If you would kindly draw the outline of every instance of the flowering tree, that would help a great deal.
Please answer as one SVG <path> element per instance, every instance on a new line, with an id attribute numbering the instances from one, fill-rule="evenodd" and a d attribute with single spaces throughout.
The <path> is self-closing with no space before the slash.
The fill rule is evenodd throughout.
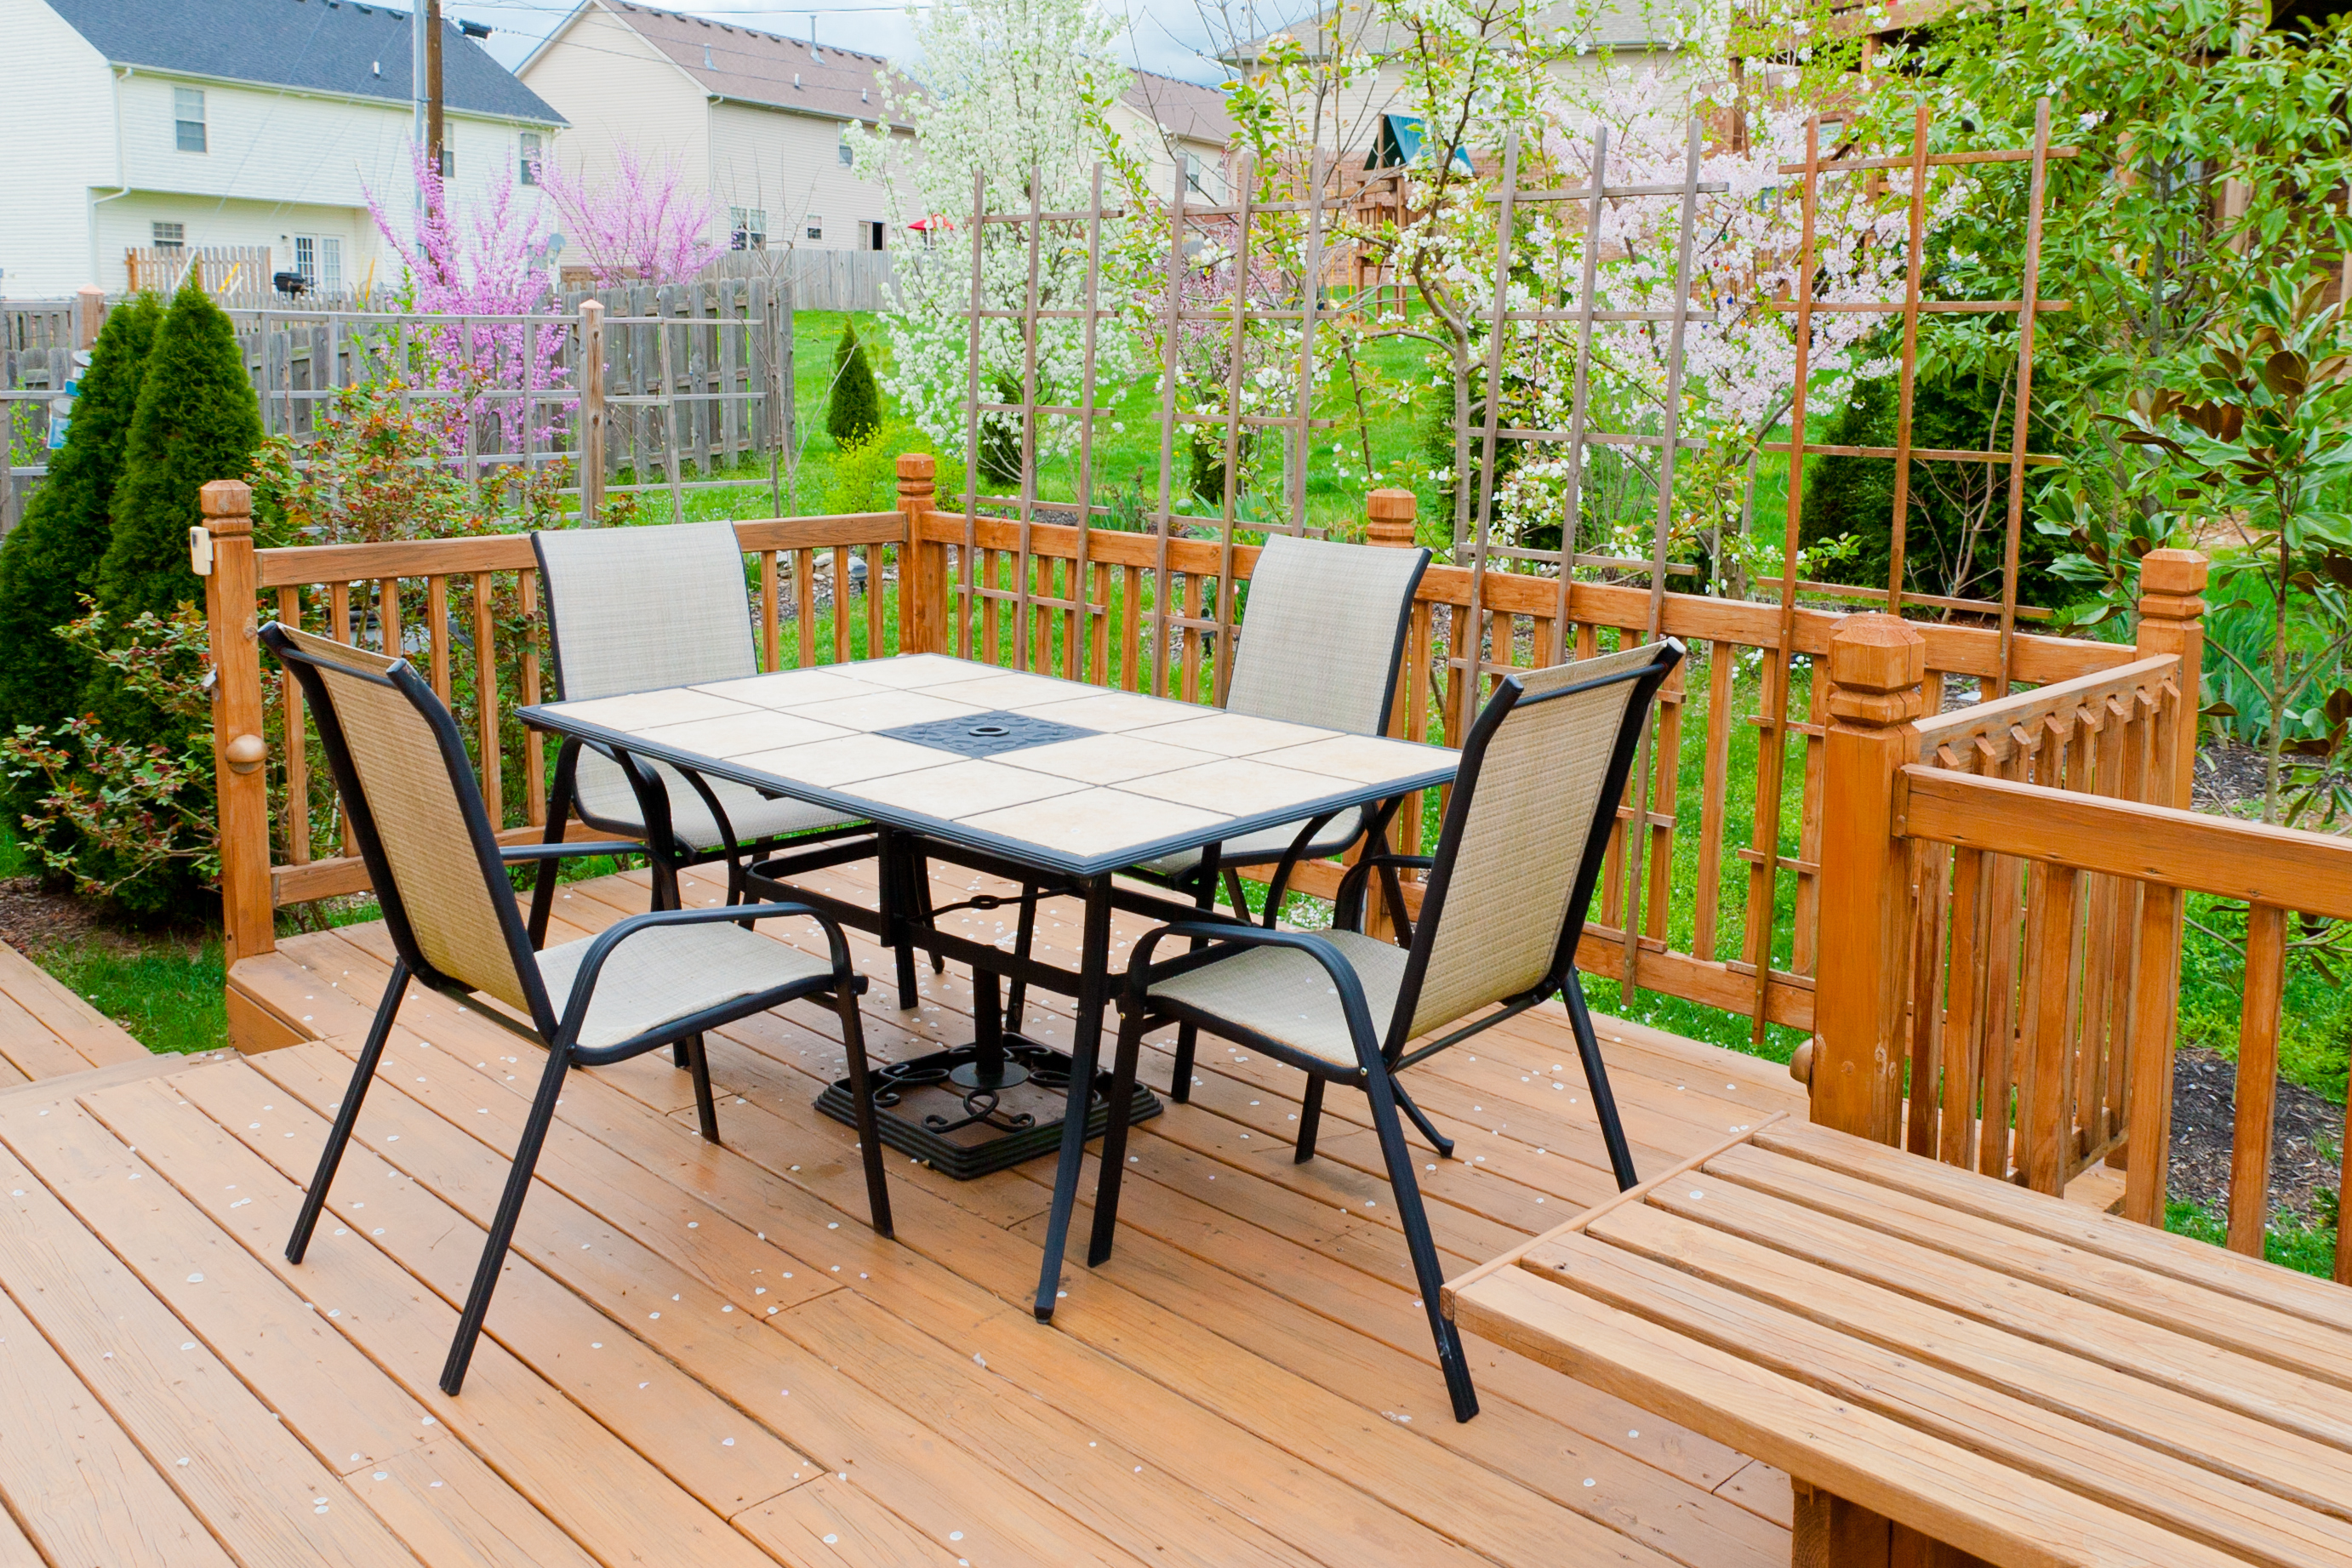
<path id="1" fill-rule="evenodd" d="M 625 143 L 619 148 L 616 171 L 610 181 L 595 186 L 551 160 L 537 164 L 539 183 L 560 214 L 566 238 L 580 248 L 584 265 L 599 287 L 635 282 L 667 283 L 692 277 L 719 253 L 708 235 L 713 207 L 711 195 L 685 190 L 675 158 L 654 163 L 642 162 Z"/>
<path id="2" fill-rule="evenodd" d="M 980 299 L 973 301 L 971 218 L 977 178 L 987 212 L 1026 212 L 1034 189 L 1041 211 L 1080 211 L 1089 206 L 1095 161 L 1112 165 L 1106 202 L 1140 183 L 1139 164 L 1104 117 L 1129 79 L 1109 56 L 1114 30 L 1087 0 L 944 0 L 916 16 L 918 66 L 884 78 L 880 122 L 854 139 L 860 172 L 881 180 L 899 225 L 924 219 L 925 246 L 900 255 L 901 305 L 883 316 L 892 350 L 887 381 L 897 404 L 945 449 L 965 446 L 970 355 L 977 331 L 982 402 L 1016 402 L 1027 366 L 1021 323 L 1008 319 L 972 320 L 971 309 L 1022 309 L 1029 289 L 1028 240 L 1022 225 L 987 224 L 980 236 Z M 1040 308 L 1068 311 L 1087 304 L 1088 255 L 1084 229 L 1051 225 L 1042 242 L 1036 285 Z M 1067 319 L 1040 321 L 1035 384 L 1040 402 L 1073 398 L 1083 373 L 1083 323 Z M 1097 382 L 1111 385 L 1133 373 L 1128 336 L 1108 326 L 1097 332 Z M 1018 434 L 1000 414 L 983 422 L 981 467 L 1005 480 L 1008 449 L 1017 457 Z M 1074 421 L 1040 416 L 1037 457 L 1075 441 Z M 886 121 L 912 124 L 921 156 L 910 162 L 897 156 Z M 1098 303 L 1107 309 L 1119 303 L 1121 264 L 1108 257 Z"/>
<path id="3" fill-rule="evenodd" d="M 503 169 L 484 197 L 461 214 L 453 210 L 438 170 L 421 148 L 415 151 L 415 175 L 425 202 L 412 226 L 396 222 L 373 190 L 366 194 L 378 228 L 405 266 L 414 307 L 430 315 L 515 317 L 547 308 L 549 289 L 538 260 L 546 251 L 545 212 L 539 204 L 519 201 L 511 172 Z M 547 402 L 528 402 L 514 393 L 542 391 L 559 384 L 557 366 L 567 336 L 558 325 L 536 331 L 514 321 L 478 321 L 435 326 L 424 334 L 419 378 L 442 397 L 446 412 L 440 434 L 446 453 L 453 455 L 464 449 L 468 434 L 493 434 L 503 450 L 520 450 L 527 418 L 537 441 L 552 436 L 554 412 Z"/>

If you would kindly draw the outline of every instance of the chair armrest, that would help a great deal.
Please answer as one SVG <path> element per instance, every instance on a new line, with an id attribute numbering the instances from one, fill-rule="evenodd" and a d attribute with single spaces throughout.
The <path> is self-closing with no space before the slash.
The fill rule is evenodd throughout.
<path id="1" fill-rule="evenodd" d="M 813 906 L 793 903 L 759 903 L 690 909 L 656 911 L 625 918 L 594 936 L 576 972 L 561 1016 L 567 1026 L 585 1017 L 585 1009 L 602 968 L 614 948 L 638 933 L 654 927 L 740 922 L 788 916 L 808 917 L 815 921 L 827 938 L 830 962 L 836 984 L 847 984 L 854 977 L 846 943 L 838 923 Z"/>
<path id="2" fill-rule="evenodd" d="M 507 863 L 535 862 L 598 854 L 643 854 L 646 846 L 637 841 L 568 841 L 555 843 L 529 843 L 500 846 L 500 859 Z"/>
<path id="3" fill-rule="evenodd" d="M 1139 1007 L 1146 999 L 1153 977 L 1150 972 L 1150 956 L 1161 937 L 1197 938 L 1239 947 L 1284 947 L 1304 952 L 1317 960 L 1331 979 L 1338 993 L 1361 1065 L 1367 1071 L 1379 1056 L 1379 1041 L 1373 1029 L 1360 979 L 1346 956 L 1327 938 L 1316 933 L 1286 931 L 1256 925 L 1229 925 L 1220 923 L 1186 921 L 1173 923 L 1149 933 L 1136 947 L 1128 969 L 1126 1008 Z M 1206 967 L 1217 951 L 1213 946 L 1205 953 L 1187 955 L 1188 967 Z"/>

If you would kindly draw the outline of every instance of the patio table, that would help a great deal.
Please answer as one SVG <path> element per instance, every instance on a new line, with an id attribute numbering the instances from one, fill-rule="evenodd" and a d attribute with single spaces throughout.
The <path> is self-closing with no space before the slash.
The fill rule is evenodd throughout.
<path id="1" fill-rule="evenodd" d="M 1338 811 L 1366 806 L 1375 838 L 1407 794 L 1451 779 L 1458 755 L 1446 748 L 1269 720 L 934 654 L 910 654 L 520 710 L 526 724 L 624 753 L 820 804 L 874 822 L 883 841 L 880 900 L 873 910 L 777 880 L 814 862 L 779 862 L 779 876 L 753 875 L 755 892 L 814 903 L 837 917 L 971 965 L 974 972 L 976 1040 L 877 1076 L 877 1094 L 898 1094 L 910 1067 L 927 1082 L 948 1077 L 971 1112 L 952 1131 L 989 1118 L 1001 1097 L 1026 1082 L 1095 1086 L 1083 1112 L 1013 1129 L 989 1168 L 1058 1145 L 1059 1164 L 1034 1314 L 1050 1320 L 1087 1137 L 1101 1127 L 1099 1038 L 1108 993 L 1114 908 L 1166 918 L 1202 918 L 1201 907 L 1113 881 L 1114 872 L 1181 851 L 1205 850 L 1211 887 L 1216 842 L 1292 822 L 1305 823 L 1298 843 Z M 936 911 L 914 889 L 919 853 L 1080 898 L 1085 908 L 1079 967 L 1075 972 L 940 927 Z M 1003 1031 L 993 1001 L 1000 975 L 1076 998 L 1072 1051 L 1065 1055 Z M 885 1141 L 953 1169 L 960 1146 L 914 1117 L 885 1115 Z M 845 1120 L 845 1087 L 835 1085 L 819 1103 Z M 900 952 L 901 1006 L 914 994 L 911 958 Z"/>

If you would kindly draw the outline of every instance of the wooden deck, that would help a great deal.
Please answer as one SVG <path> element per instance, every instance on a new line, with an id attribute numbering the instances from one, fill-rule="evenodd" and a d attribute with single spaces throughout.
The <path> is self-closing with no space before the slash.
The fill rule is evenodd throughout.
<path id="1" fill-rule="evenodd" d="M 0 1092 L 39 1080 L 150 1059 L 146 1048 L 114 1022 L 9 945 L 0 941 Z"/>
<path id="2" fill-rule="evenodd" d="M 848 1132 L 810 1106 L 841 1057 L 820 1009 L 784 1009 L 713 1039 L 724 1150 L 694 1136 L 689 1081 L 661 1054 L 572 1079 L 465 1395 L 448 1400 L 434 1383 L 537 1069 L 518 1040 L 436 995 L 412 996 L 308 1263 L 286 1266 L 281 1246 L 389 961 L 382 927 L 299 936 L 234 972 L 239 1008 L 314 1041 L 142 1082 L 19 1092 L 0 1105 L 0 1563 L 681 1563 L 1381 1565 L 1625 1563 L 1776 1568 L 1789 1562 L 1789 1484 L 1780 1473 L 1486 1343 L 1470 1344 L 1485 1413 L 1452 1423 L 1361 1103 L 1335 1094 L 1317 1160 L 1291 1163 L 1297 1073 L 1204 1046 L 1194 1099 L 1138 1129 L 1117 1257 L 1098 1271 L 1073 1263 L 1051 1328 L 1029 1317 L 1050 1161 L 961 1185 L 893 1155 L 898 1242 L 871 1238 Z M 1501 1251 L 1612 1190 L 1561 1015 L 1532 1013 L 1413 1071 L 1414 1092 L 1461 1145 L 1423 1176 L 1449 1272 Z M 1605 1046 L 1638 1161 L 1654 1170 L 1800 1099 L 1780 1068 L 1603 1019 Z M 918 1013 L 868 998 L 869 1046 L 895 1057 L 964 1034 L 965 983 L 929 974 Z M 628 876 L 572 886 L 557 908 L 574 936 L 646 906 L 643 883 Z M 1051 1037 L 1069 1020 L 1032 1002 L 1031 1031 Z M 1165 1084 L 1165 1051 L 1147 1055 L 1146 1080 Z"/>

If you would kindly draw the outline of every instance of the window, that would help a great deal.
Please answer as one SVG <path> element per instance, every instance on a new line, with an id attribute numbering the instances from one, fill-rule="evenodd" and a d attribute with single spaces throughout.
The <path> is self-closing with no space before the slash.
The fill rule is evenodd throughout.
<path id="1" fill-rule="evenodd" d="M 764 250 L 766 246 L 766 212 L 762 209 L 739 207 L 730 207 L 730 249 L 734 250 Z"/>
<path id="2" fill-rule="evenodd" d="M 819 214 L 812 213 L 806 216 L 804 235 L 808 240 L 822 240 L 824 236 L 823 221 Z"/>
<path id="3" fill-rule="evenodd" d="M 542 155 L 542 141 L 540 133 L 523 132 L 520 138 L 520 183 L 527 187 L 539 184 L 539 169 Z"/>
<path id="4" fill-rule="evenodd" d="M 879 252 L 885 248 L 886 225 L 881 221 L 872 221 L 867 226 L 869 230 L 869 248 L 873 251 Z"/>
<path id="5" fill-rule="evenodd" d="M 173 88 L 173 108 L 176 150 L 203 153 L 208 151 L 205 112 L 205 94 L 201 89 Z"/>
<path id="6" fill-rule="evenodd" d="M 842 166 L 846 167 L 852 166 L 854 162 L 854 149 L 850 140 L 848 127 L 845 124 L 841 131 L 837 150 L 839 162 Z"/>
<path id="7" fill-rule="evenodd" d="M 297 235 L 293 237 L 294 257 L 293 270 L 300 276 L 308 288 L 316 289 L 319 282 L 316 238 L 309 235 Z"/>
<path id="8" fill-rule="evenodd" d="M 340 292 L 342 283 L 340 238 L 336 236 L 321 236 L 319 242 L 319 286 L 330 293 Z"/>
<path id="9" fill-rule="evenodd" d="M 457 169 L 457 160 L 453 130 L 445 130 L 444 139 L 440 151 L 440 176 L 446 182 L 456 178 Z"/>
<path id="10" fill-rule="evenodd" d="M 151 225 L 153 247 L 160 251 L 178 252 L 184 247 L 184 226 L 183 223 L 156 221 Z"/>

